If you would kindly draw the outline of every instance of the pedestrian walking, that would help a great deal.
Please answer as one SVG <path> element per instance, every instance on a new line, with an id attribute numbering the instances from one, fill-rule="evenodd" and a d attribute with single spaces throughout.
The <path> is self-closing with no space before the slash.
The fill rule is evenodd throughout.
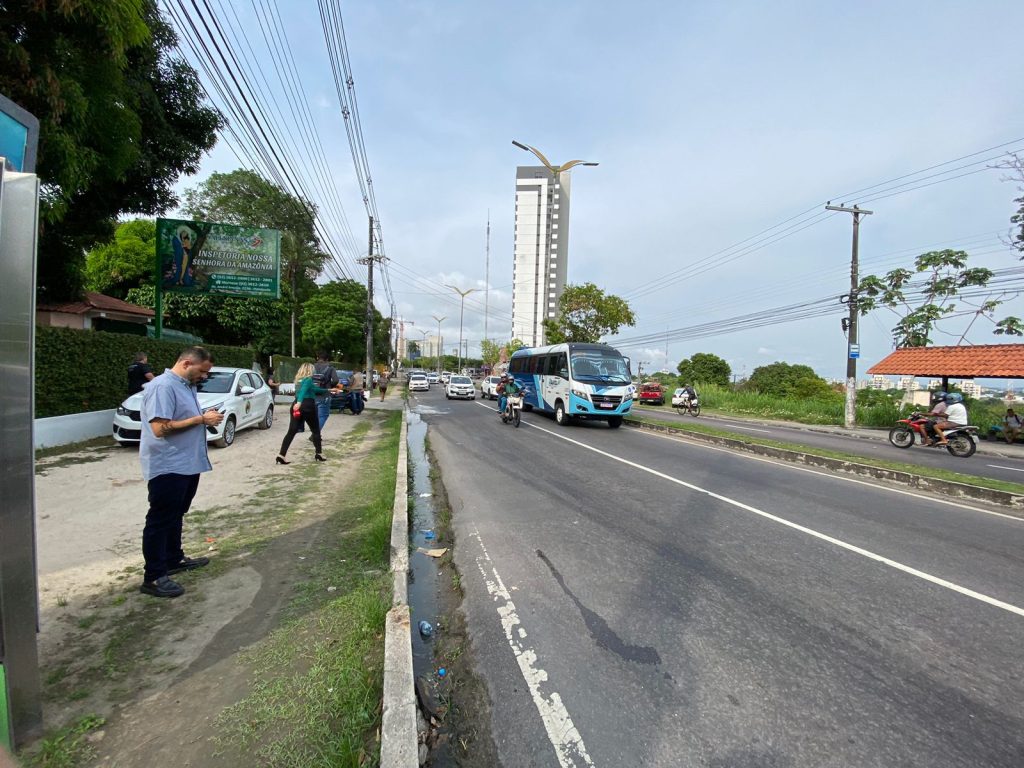
<path id="1" fill-rule="evenodd" d="M 362 413 L 365 403 L 363 396 L 364 386 L 364 374 L 360 371 L 355 371 L 351 378 L 351 393 L 352 401 L 351 406 L 354 414 Z"/>
<path id="2" fill-rule="evenodd" d="M 1017 438 L 1024 423 L 1018 415 L 1016 415 L 1013 409 L 1009 407 L 1003 420 L 1003 430 L 1004 438 L 1008 444 L 1012 444 Z"/>
<path id="3" fill-rule="evenodd" d="M 219 425 L 224 416 L 213 408 L 202 412 L 196 394 L 196 384 L 206 378 L 212 366 L 211 354 L 204 347 L 192 346 L 183 351 L 172 368 L 153 378 L 145 388 L 141 410 L 142 427 L 139 453 L 143 476 L 147 482 L 149 507 L 142 536 L 142 547 L 146 567 L 140 592 L 158 597 L 174 598 L 184 593 L 184 588 L 169 577 L 173 574 L 205 566 L 210 562 L 206 557 L 191 558 L 185 555 L 182 546 L 183 520 L 197 491 L 200 474 L 212 470 L 207 451 L 207 427 Z"/>
<path id="4" fill-rule="evenodd" d="M 312 378 L 315 386 L 327 390 L 336 388 L 339 380 L 337 372 L 329 362 L 329 356 L 327 352 L 320 352 L 314 365 Z M 325 395 L 318 395 L 315 399 L 320 430 L 321 434 L 330 414 L 331 397 L 329 393 Z"/>
<path id="5" fill-rule="evenodd" d="M 389 382 L 389 376 L 387 370 L 381 373 L 379 381 L 380 397 L 380 401 L 383 402 L 384 401 Z"/>
<path id="6" fill-rule="evenodd" d="M 134 395 L 138 392 L 142 391 L 145 384 L 154 379 L 154 375 L 148 363 L 148 355 L 144 352 L 139 352 L 135 354 L 133 363 L 128 366 L 128 396 Z"/>
<path id="7" fill-rule="evenodd" d="M 299 367 L 295 380 L 296 399 L 291 408 L 289 427 L 282 443 L 280 452 L 276 459 L 276 464 L 291 464 L 286 460 L 287 452 L 295 436 L 303 424 L 309 426 L 315 450 L 314 461 L 323 462 L 321 435 L 317 411 L 316 396 L 329 393 L 328 389 L 316 386 L 313 380 L 314 366 L 310 363 L 305 363 Z"/>

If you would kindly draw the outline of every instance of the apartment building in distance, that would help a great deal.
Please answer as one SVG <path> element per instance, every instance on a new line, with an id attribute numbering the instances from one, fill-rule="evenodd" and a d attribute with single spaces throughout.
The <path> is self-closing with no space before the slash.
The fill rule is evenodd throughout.
<path id="1" fill-rule="evenodd" d="M 566 171 L 557 178 L 544 166 L 519 166 L 516 173 L 512 314 L 512 337 L 520 339 L 528 346 L 543 346 L 546 342 L 543 321 L 557 317 L 558 301 L 565 287 L 567 275 L 569 208 L 571 175 Z"/>

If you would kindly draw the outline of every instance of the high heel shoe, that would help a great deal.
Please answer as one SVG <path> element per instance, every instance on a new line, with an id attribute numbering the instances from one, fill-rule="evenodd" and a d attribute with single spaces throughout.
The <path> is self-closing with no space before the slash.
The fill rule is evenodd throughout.
<path id="1" fill-rule="evenodd" d="M 325 462 L 326 460 L 321 454 L 317 453 L 314 458 L 315 458 L 315 461 L 320 462 Z"/>
<path id="2" fill-rule="evenodd" d="M 276 463 L 280 465 L 287 465 L 291 463 L 283 458 L 282 456 L 278 455 L 276 458 Z"/>

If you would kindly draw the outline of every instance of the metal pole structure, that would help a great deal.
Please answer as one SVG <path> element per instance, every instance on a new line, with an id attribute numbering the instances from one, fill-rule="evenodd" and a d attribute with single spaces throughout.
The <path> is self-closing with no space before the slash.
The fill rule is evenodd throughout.
<path id="1" fill-rule="evenodd" d="M 291 289 L 292 293 L 291 300 L 291 326 L 290 330 L 291 338 L 291 356 L 293 359 L 296 355 L 296 341 L 295 337 L 296 321 L 297 285 L 295 260 L 293 255 L 291 267 Z"/>
<path id="2" fill-rule="evenodd" d="M 485 329 L 484 338 L 488 340 L 489 302 L 489 254 L 490 232 L 489 210 L 488 208 L 486 234 L 485 261 Z"/>
<path id="3" fill-rule="evenodd" d="M 479 289 L 468 289 L 464 291 L 454 286 L 446 284 L 446 287 L 451 288 L 460 295 L 460 324 L 459 345 L 457 349 L 458 364 L 456 373 L 461 373 L 463 328 L 464 310 L 464 303 L 465 297 Z"/>
<path id="4" fill-rule="evenodd" d="M 440 375 L 442 371 L 441 355 L 442 355 L 443 348 L 441 332 L 441 322 L 446 319 L 446 316 L 438 317 L 433 314 L 433 319 L 437 321 L 438 325 L 437 345 L 438 357 L 437 355 L 438 375 Z"/>
<path id="5" fill-rule="evenodd" d="M 857 295 L 859 282 L 858 269 L 858 252 L 860 216 L 871 215 L 872 211 L 860 209 L 855 205 L 851 208 L 840 206 L 826 205 L 826 210 L 851 213 L 853 217 L 853 226 L 850 293 L 845 302 L 849 306 L 848 329 L 848 343 L 844 422 L 845 428 L 854 428 L 856 424 L 856 391 L 857 359 L 860 354 L 858 331 L 858 310 Z"/>
<path id="6" fill-rule="evenodd" d="M 367 298 L 366 327 L 366 368 L 365 375 L 368 379 L 364 385 L 372 388 L 373 342 L 373 265 L 375 261 L 384 261 L 384 255 L 375 256 L 373 252 L 374 242 L 373 230 L 374 220 L 372 215 L 369 219 L 369 244 L 367 257 L 357 261 L 368 266 Z"/>

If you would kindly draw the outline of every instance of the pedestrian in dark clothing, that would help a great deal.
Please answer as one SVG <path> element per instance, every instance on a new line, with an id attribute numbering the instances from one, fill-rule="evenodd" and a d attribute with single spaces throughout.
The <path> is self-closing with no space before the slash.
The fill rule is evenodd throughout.
<path id="1" fill-rule="evenodd" d="M 336 370 L 331 366 L 326 351 L 318 354 L 317 361 L 313 367 L 312 379 L 316 386 L 325 389 L 332 389 L 337 387 L 339 379 Z M 321 433 L 330 414 L 331 397 L 329 393 L 315 398 L 317 408 L 319 427 Z"/>
<path id="2" fill-rule="evenodd" d="M 128 368 L 128 397 L 136 393 L 142 391 L 145 384 L 154 379 L 154 375 L 148 363 L 148 355 L 144 352 L 138 352 L 135 356 L 134 361 Z"/>
<path id="3" fill-rule="evenodd" d="M 139 591 L 152 596 L 174 598 L 184 593 L 184 588 L 169 578 L 171 574 L 202 567 L 210 562 L 207 557 L 189 558 L 182 549 L 182 525 L 198 487 L 200 473 L 213 469 L 207 454 L 206 427 L 219 425 L 224 416 L 215 409 L 201 411 L 194 386 L 206 378 L 212 365 L 210 353 L 202 347 L 191 347 L 182 352 L 174 366 L 152 380 L 145 389 L 141 409 L 142 428 L 139 454 L 144 478 L 148 482 L 149 506 L 143 533 L 144 579 Z"/>
<path id="4" fill-rule="evenodd" d="M 282 443 L 280 452 L 276 459 L 277 464 L 291 464 L 286 459 L 287 452 L 295 435 L 304 423 L 310 428 L 312 441 L 315 449 L 315 460 L 319 462 L 326 461 L 322 455 L 322 446 L 316 400 L 316 396 L 328 394 L 328 389 L 316 386 L 313 380 L 313 364 L 305 363 L 298 370 L 295 381 L 296 400 L 292 406 L 288 431 Z"/>

